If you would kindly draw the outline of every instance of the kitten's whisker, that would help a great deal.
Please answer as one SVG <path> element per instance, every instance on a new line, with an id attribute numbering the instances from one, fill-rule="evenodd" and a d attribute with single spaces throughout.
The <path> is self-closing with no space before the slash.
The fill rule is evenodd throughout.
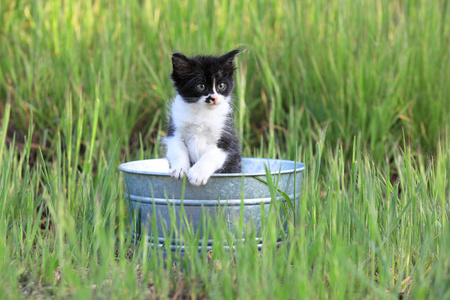
<path id="1" fill-rule="evenodd" d="M 236 110 L 239 114 L 240 112 L 240 108 L 236 105 L 235 101 L 231 101 L 230 104 L 234 110 Z"/>

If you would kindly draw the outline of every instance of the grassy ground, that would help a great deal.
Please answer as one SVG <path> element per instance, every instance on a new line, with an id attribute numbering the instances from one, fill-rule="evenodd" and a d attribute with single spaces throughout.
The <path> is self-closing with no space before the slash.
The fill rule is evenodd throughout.
<path id="1" fill-rule="evenodd" d="M 1 115 L 0 162 L 0 298 L 34 297 L 121 298 L 128 297 L 295 298 L 417 298 L 442 299 L 450 297 L 449 221 L 450 127 L 450 51 L 450 8 L 447 1 L 188 1 L 22 1 L 0 0 L 0 109 Z M 221 53 L 239 47 L 246 50 L 238 58 L 236 117 L 246 156 L 294 158 L 307 164 L 297 218 L 289 220 L 289 243 L 276 250 L 276 220 L 269 219 L 264 233 L 267 241 L 261 254 L 251 243 L 239 245 L 234 255 L 215 248 L 211 256 L 189 253 L 181 260 L 176 253 L 165 258 L 144 244 L 133 246 L 127 232 L 132 231 L 124 197 L 123 179 L 116 169 L 119 163 L 129 160 L 162 156 L 160 141 L 165 129 L 165 107 L 173 92 L 169 79 L 171 52 L 200 53 Z M 226 229 L 214 228 L 213 235 L 227 236 Z M 185 237 L 193 245 L 198 237 Z"/>

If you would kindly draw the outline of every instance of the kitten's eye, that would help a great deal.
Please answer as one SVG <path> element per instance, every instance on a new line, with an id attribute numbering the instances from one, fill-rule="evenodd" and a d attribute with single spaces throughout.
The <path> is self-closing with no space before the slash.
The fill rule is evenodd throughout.
<path id="1" fill-rule="evenodd" d="M 224 90 L 226 88 L 226 84 L 222 82 L 222 83 L 219 84 L 218 87 L 219 90 Z"/>
<path id="2" fill-rule="evenodd" d="M 207 87 L 203 84 L 198 84 L 197 86 L 196 84 L 196 89 L 201 92 L 203 92 L 206 88 Z"/>

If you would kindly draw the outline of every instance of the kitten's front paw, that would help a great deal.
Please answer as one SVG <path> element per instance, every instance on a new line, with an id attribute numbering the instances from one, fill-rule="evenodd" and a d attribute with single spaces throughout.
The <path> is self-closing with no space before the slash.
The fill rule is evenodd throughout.
<path id="1" fill-rule="evenodd" d="M 174 169 L 170 169 L 169 172 L 170 176 L 174 177 L 176 179 L 182 179 L 184 175 L 188 173 L 189 169 L 190 168 L 176 168 Z"/>
<path id="2" fill-rule="evenodd" d="M 212 174 L 206 170 L 196 165 L 194 165 L 189 171 L 187 174 L 189 181 L 191 184 L 196 186 L 205 185 Z"/>

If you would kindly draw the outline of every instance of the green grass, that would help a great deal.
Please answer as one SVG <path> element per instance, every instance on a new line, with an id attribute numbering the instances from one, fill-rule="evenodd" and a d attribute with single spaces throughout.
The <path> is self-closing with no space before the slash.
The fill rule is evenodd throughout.
<path id="1" fill-rule="evenodd" d="M 447 1 L 199 1 L 22 1 L 0 0 L 0 247 L 0 299 L 21 297 L 132 298 L 181 296 L 219 298 L 387 298 L 442 299 L 450 297 L 449 221 L 450 127 L 450 51 L 450 7 Z M 142 243 L 134 247 L 128 234 L 133 230 L 124 198 L 123 180 L 117 169 L 118 164 L 130 160 L 163 156 L 160 140 L 164 134 L 166 106 L 173 92 L 169 76 L 171 70 L 170 53 L 177 50 L 190 55 L 200 53 L 223 53 L 238 47 L 245 50 L 237 59 L 236 120 L 246 156 L 298 159 L 306 164 L 301 199 L 296 218 L 289 219 L 289 242 L 276 249 L 277 219 L 269 216 L 264 234 L 267 242 L 261 254 L 251 243 L 238 244 L 235 254 L 215 248 L 208 264 L 206 251 L 198 255 L 191 250 L 181 259 L 177 252 L 163 259 L 162 254 Z M 216 239 L 230 237 L 226 229 L 210 228 Z M 196 245 L 198 237 L 184 234 L 187 244 Z"/>

